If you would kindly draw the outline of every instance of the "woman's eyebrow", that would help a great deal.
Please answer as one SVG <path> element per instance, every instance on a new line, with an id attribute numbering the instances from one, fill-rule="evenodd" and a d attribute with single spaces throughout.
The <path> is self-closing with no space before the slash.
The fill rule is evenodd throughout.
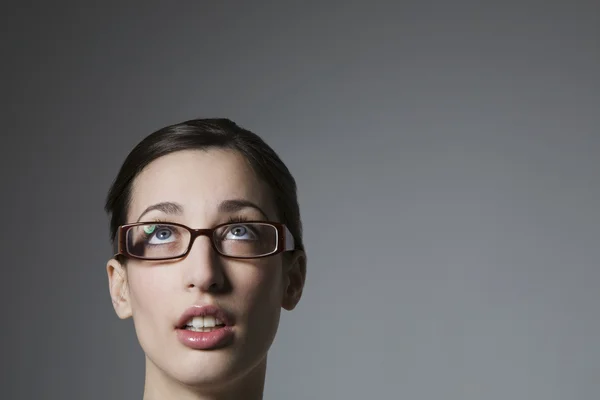
<path id="1" fill-rule="evenodd" d="M 232 213 L 240 211 L 246 208 L 254 208 L 262 214 L 265 219 L 269 219 L 268 218 L 267 214 L 256 204 L 248 200 L 240 199 L 229 199 L 231 200 L 226 200 L 220 203 L 218 208 L 220 213 Z"/>
<path id="2" fill-rule="evenodd" d="M 181 215 L 183 212 L 183 206 L 177 203 L 173 202 L 160 202 L 150 206 L 146 208 L 138 218 L 138 223 L 143 216 L 151 211 L 158 210 L 166 214 L 177 215 Z"/>

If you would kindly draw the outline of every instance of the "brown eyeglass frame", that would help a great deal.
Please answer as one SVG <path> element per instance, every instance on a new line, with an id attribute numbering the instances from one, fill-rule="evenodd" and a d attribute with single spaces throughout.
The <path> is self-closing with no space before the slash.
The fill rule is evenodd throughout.
<path id="1" fill-rule="evenodd" d="M 127 224 L 119 226 L 117 231 L 116 250 L 114 257 L 122 256 L 141 260 L 152 261 L 160 261 L 181 259 L 187 257 L 197 237 L 204 236 L 209 237 L 212 248 L 220 255 L 227 258 L 238 259 L 257 259 L 272 256 L 284 252 L 295 250 L 295 241 L 293 235 L 289 229 L 285 224 L 275 222 L 258 220 L 256 221 L 249 221 L 231 222 L 220 224 L 212 228 L 202 229 L 194 229 L 180 223 L 157 221 L 142 222 Z M 130 228 L 147 224 L 166 225 L 178 226 L 190 232 L 190 239 L 188 247 L 185 253 L 174 257 L 156 258 L 147 258 L 133 255 L 128 252 L 126 243 L 127 233 Z M 244 257 L 240 257 L 223 254 L 217 247 L 214 242 L 214 232 L 224 226 L 232 225 L 236 225 L 255 224 L 261 224 L 273 226 L 277 232 L 277 240 L 276 249 L 270 253 L 258 256 Z"/>

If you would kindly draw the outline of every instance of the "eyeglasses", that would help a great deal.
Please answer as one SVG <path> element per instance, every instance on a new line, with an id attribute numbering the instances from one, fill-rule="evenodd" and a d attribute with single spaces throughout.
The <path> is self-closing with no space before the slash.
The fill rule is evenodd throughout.
<path id="1" fill-rule="evenodd" d="M 226 257 L 244 259 L 262 258 L 295 249 L 295 242 L 292 234 L 284 224 L 260 221 L 239 222 L 222 224 L 210 229 L 193 229 L 179 223 L 141 222 L 119 226 L 117 234 L 117 254 L 144 260 L 167 260 L 181 258 L 187 256 L 196 238 L 200 236 L 206 236 L 210 238 L 213 249 L 219 254 Z"/>

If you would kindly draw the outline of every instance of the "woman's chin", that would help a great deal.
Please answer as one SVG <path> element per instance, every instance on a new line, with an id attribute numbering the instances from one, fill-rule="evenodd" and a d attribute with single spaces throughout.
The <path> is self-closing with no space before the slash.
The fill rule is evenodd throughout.
<path id="1" fill-rule="evenodd" d="M 174 362 L 170 362 L 169 368 L 163 370 L 169 375 L 176 380 L 190 387 L 196 387 L 219 386 L 235 380 L 239 376 L 243 370 L 241 367 L 239 360 L 235 360 L 232 354 L 225 349 L 207 351 L 191 350 L 178 359 Z"/>

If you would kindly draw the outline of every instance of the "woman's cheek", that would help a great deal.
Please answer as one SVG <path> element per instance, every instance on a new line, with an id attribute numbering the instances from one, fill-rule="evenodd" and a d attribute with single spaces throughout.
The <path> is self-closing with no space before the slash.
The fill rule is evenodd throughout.
<path id="1" fill-rule="evenodd" d="M 245 276 L 240 276 L 238 282 L 238 286 L 243 293 L 244 302 L 254 308 L 271 308 L 275 306 L 279 306 L 281 301 L 282 286 L 282 279 L 281 268 L 277 262 L 264 262 L 256 266 L 252 274 L 245 274 Z"/>
<path id="2" fill-rule="evenodd" d="M 132 270 L 129 287 L 133 314 L 135 319 L 136 315 L 140 321 L 146 324 L 157 324 L 156 318 L 161 314 L 162 307 L 171 302 L 168 299 L 173 277 L 169 274 L 159 267 L 154 268 L 136 268 Z"/>

